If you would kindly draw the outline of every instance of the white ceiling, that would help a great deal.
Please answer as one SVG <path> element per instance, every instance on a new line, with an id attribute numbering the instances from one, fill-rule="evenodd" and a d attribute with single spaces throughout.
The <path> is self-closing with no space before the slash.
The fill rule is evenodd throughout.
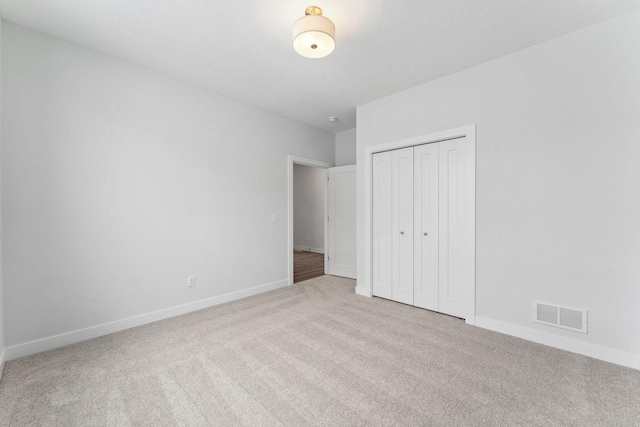
<path id="1" fill-rule="evenodd" d="M 640 0 L 277 0 L 0 0 L 0 9 L 3 19 L 88 47 L 319 127 L 335 132 L 355 127 L 355 106 L 470 67 L 607 19 L 640 9 Z M 291 45 L 291 25 L 312 4 L 319 5 L 336 26 L 336 50 L 327 58 L 312 60 L 297 56 Z M 328 116 L 338 116 L 338 123 L 328 123 Z"/>

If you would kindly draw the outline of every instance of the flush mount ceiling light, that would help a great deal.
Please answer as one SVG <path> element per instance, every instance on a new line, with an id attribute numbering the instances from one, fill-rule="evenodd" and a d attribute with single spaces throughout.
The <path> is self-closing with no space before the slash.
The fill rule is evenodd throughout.
<path id="1" fill-rule="evenodd" d="M 311 6 L 306 9 L 305 16 L 299 19 L 294 23 L 293 30 L 293 46 L 296 52 L 304 57 L 311 58 L 321 58 L 326 56 L 333 52 L 335 45 L 334 35 L 335 31 L 335 27 L 332 21 L 322 15 L 322 11 L 319 7 Z"/>

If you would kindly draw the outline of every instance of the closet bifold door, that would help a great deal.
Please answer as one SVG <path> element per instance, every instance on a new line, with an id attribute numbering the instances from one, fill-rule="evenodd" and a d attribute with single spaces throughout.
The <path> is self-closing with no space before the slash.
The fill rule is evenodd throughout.
<path id="1" fill-rule="evenodd" d="M 392 156 L 391 151 L 373 154 L 372 179 L 372 239 L 373 245 L 372 258 L 372 295 L 392 300 L 392 277 L 393 273 L 392 262 L 392 224 L 393 220 L 392 203 Z"/>
<path id="2" fill-rule="evenodd" d="M 439 142 L 439 255 L 439 312 L 458 317 L 465 318 L 468 312 L 466 307 L 472 303 L 468 288 L 463 285 L 465 280 L 464 267 L 469 264 L 468 243 L 464 240 L 467 234 L 466 225 L 468 221 L 467 196 L 466 192 L 467 150 L 465 143 L 465 137 Z"/>
<path id="3" fill-rule="evenodd" d="M 393 268 L 392 281 L 392 299 L 401 303 L 414 304 L 413 263 L 414 256 L 413 251 L 413 201 L 414 197 L 413 186 L 413 147 L 408 148 L 391 151 L 392 157 L 392 252 L 393 259 L 392 264 Z"/>
<path id="4" fill-rule="evenodd" d="M 372 196 L 373 224 L 373 295 L 408 304 L 413 304 L 413 161 L 413 147 L 373 154 L 373 192 Z"/>
<path id="5" fill-rule="evenodd" d="M 438 183 L 439 147 L 438 143 L 433 143 L 414 147 L 414 306 L 436 311 L 439 311 L 439 259 L 438 255 L 439 249 L 439 233 L 438 220 L 439 210 Z"/>

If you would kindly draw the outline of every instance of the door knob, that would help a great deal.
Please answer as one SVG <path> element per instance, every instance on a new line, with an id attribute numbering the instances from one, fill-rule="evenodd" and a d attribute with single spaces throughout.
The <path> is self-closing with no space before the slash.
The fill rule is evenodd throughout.
<path id="1" fill-rule="evenodd" d="M 429 234 L 426 232 L 423 233 L 425 237 L 426 236 Z"/>
<path id="2" fill-rule="evenodd" d="M 404 234 L 404 231 L 401 231 L 400 234 Z"/>

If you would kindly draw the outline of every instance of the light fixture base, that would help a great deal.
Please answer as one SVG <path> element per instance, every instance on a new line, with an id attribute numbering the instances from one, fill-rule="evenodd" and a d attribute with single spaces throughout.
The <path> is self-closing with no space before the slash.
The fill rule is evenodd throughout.
<path id="1" fill-rule="evenodd" d="M 322 15 L 322 9 L 316 6 L 309 6 L 305 11 L 305 15 Z"/>

